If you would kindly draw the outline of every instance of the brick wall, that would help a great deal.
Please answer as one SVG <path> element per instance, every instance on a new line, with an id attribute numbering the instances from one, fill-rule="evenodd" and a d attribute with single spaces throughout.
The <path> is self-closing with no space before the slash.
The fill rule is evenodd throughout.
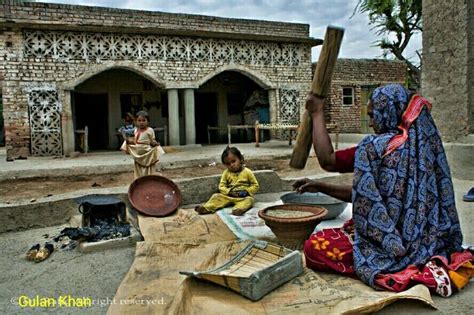
<path id="1" fill-rule="evenodd" d="M 111 8 L 43 3 L 25 3 L 23 4 L 4 5 L 3 12 L 0 4 L 0 13 L 17 23 L 25 22 L 30 23 L 42 23 L 60 26 L 68 25 L 72 28 L 95 27 L 100 26 L 101 28 L 114 27 L 122 28 L 127 27 L 142 29 L 152 28 L 156 30 L 168 30 L 174 33 L 184 31 L 187 35 L 189 31 L 218 32 L 233 34 L 247 34 L 270 36 L 280 36 L 294 38 L 307 39 L 309 35 L 309 25 L 304 24 L 225 18 L 209 16 L 133 10 Z"/>
<path id="2" fill-rule="evenodd" d="M 230 19 L 194 15 L 139 11 L 37 3 L 30 3 L 22 5 L 0 6 L 0 24 L 4 30 L 0 35 L 0 72 L 4 76 L 3 95 L 7 156 L 27 155 L 30 145 L 30 128 L 26 89 L 35 85 L 45 83 L 57 89 L 61 99 L 65 94 L 64 89 L 74 88 L 82 79 L 108 69 L 119 68 L 128 69 L 143 75 L 152 82 L 159 83 L 161 88 L 198 88 L 204 79 L 223 69 L 240 72 L 257 82 L 264 83 L 266 89 L 293 89 L 300 92 L 296 106 L 302 108 L 311 77 L 311 47 L 315 41 L 308 38 L 309 26 L 300 24 Z M 64 32 L 73 29 L 75 33 L 83 33 L 85 37 L 95 33 L 104 32 L 121 34 L 125 32 L 131 36 L 135 36 L 129 29 L 143 29 L 141 35 L 168 36 L 155 33 L 157 29 L 183 30 L 183 37 L 174 33 L 173 38 L 188 40 L 210 37 L 220 33 L 238 34 L 242 47 L 249 44 L 259 45 L 263 42 L 251 39 L 251 35 L 268 36 L 269 41 L 276 41 L 276 36 L 281 36 L 275 45 L 293 45 L 301 54 L 299 64 L 276 64 L 272 66 L 257 63 L 237 64 L 233 62 L 206 60 L 206 61 L 143 59 L 132 57 L 120 60 L 93 60 L 77 58 L 54 58 L 50 56 L 32 56 L 25 54 L 25 30 L 41 29 L 45 32 Z M 15 23 L 1 21 L 2 15 Z M 147 33 L 147 27 L 156 28 L 154 32 Z M 191 30 L 200 30 L 199 36 L 195 35 Z M 113 28 L 103 27 L 105 25 L 113 24 Z M 294 36 L 294 42 L 290 42 L 289 36 Z"/>
<path id="3" fill-rule="evenodd" d="M 473 66 L 472 45 L 473 31 L 472 0 L 462 1 L 453 0 L 441 1 L 425 0 L 423 4 L 423 58 L 422 89 L 423 95 L 429 99 L 433 105 L 432 114 L 445 141 L 454 141 L 474 131 L 473 111 Z"/>
<path id="4" fill-rule="evenodd" d="M 21 91 L 19 79 L 20 75 L 19 62 L 15 61 L 17 53 L 16 51 L 21 47 L 22 39 L 16 31 L 5 31 L 0 36 L 1 40 L 0 53 L 2 57 L 0 62 L 3 66 L 3 74 L 4 80 L 2 89 L 3 105 L 4 126 L 5 130 L 5 142 L 7 146 L 11 150 L 10 154 L 17 156 L 27 156 L 29 153 L 30 135 L 30 131 L 28 119 L 28 112 L 26 94 Z"/>
<path id="5" fill-rule="evenodd" d="M 404 83 L 406 76 L 406 67 L 404 63 L 400 61 L 396 61 L 380 59 L 344 59 L 340 58 L 337 62 L 334 72 L 331 85 L 330 93 L 327 99 L 326 112 L 326 119 L 328 123 L 336 123 L 340 132 L 347 133 L 357 133 L 361 132 L 361 106 L 366 104 L 361 104 L 361 96 L 362 88 L 367 87 L 374 87 L 389 83 Z M 354 90 L 354 100 L 353 105 L 343 105 L 343 87 L 352 87 Z M 313 65 L 313 73 L 316 66 L 316 62 Z"/>

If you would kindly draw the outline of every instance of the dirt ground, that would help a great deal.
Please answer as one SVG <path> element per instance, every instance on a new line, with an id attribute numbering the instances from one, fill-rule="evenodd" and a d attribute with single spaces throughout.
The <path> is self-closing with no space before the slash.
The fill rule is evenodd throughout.
<path id="1" fill-rule="evenodd" d="M 49 260 L 39 264 L 34 264 L 24 259 L 25 252 L 33 243 L 45 241 L 45 235 L 55 235 L 66 225 L 0 234 L 0 252 L 5 254 L 0 256 L 0 314 L 21 314 L 30 313 L 11 302 L 20 295 L 35 296 L 35 295 L 56 297 L 65 294 L 88 297 L 102 301 L 112 301 L 117 289 L 133 262 L 135 247 L 120 248 L 85 254 L 78 251 L 56 251 Z M 107 175 L 19 179 L 0 182 L 0 202 L 7 200 L 27 200 L 70 192 L 81 189 L 102 188 L 129 185 L 133 179 L 132 172 Z M 386 307 L 378 314 L 462 314 L 472 314 L 472 302 L 474 298 L 474 290 L 471 283 L 468 288 L 448 299 L 433 296 L 438 311 L 418 301 L 402 300 Z M 289 159 L 277 159 L 273 160 L 250 160 L 248 167 L 254 170 L 274 170 L 283 178 L 294 178 L 315 175 L 323 173 L 315 159 L 309 159 L 307 167 L 301 171 L 296 171 L 288 167 Z M 458 207 L 461 218 L 466 244 L 473 244 L 473 226 L 472 205 L 462 202 L 462 196 L 472 185 L 472 181 L 462 181 L 454 179 Z M 188 168 L 163 170 L 162 175 L 175 179 L 195 177 L 220 174 L 224 168 L 222 165 L 211 166 L 203 165 Z M 67 314 L 106 314 L 109 303 L 95 305 L 89 309 L 72 308 L 67 310 Z M 327 180 L 337 182 L 350 180 L 350 173 L 345 176 L 333 177 Z M 53 313 L 58 310 L 51 309 L 47 313 Z M 42 309 L 33 313 L 45 313 Z"/>
<path id="2" fill-rule="evenodd" d="M 0 195 L 3 202 L 8 202 L 41 198 L 84 189 L 95 188 L 108 188 L 129 185 L 133 180 L 133 172 L 128 172 L 124 173 L 116 173 L 108 175 L 85 175 L 70 177 L 45 177 L 0 181 Z M 274 170 L 280 177 L 284 178 L 289 177 L 293 178 L 313 175 L 324 172 L 319 166 L 316 159 L 309 159 L 306 168 L 302 171 L 289 168 L 289 159 L 275 159 L 273 160 L 252 160 L 248 167 L 253 170 Z M 221 174 L 225 167 L 224 165 L 218 164 L 213 166 L 207 165 L 200 165 L 186 168 L 168 169 L 160 170 L 162 175 L 171 179 L 177 179 L 198 177 Z"/>

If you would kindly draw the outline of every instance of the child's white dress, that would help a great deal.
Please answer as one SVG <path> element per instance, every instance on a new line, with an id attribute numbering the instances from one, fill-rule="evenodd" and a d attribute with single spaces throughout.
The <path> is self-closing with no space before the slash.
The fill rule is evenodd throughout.
<path id="1" fill-rule="evenodd" d="M 120 149 L 133 156 L 134 162 L 134 177 L 137 178 L 145 175 L 149 175 L 153 173 L 154 166 L 159 160 L 160 155 L 157 146 L 153 147 L 151 145 L 152 140 L 155 140 L 155 136 L 153 128 L 148 127 L 145 131 L 140 131 L 139 129 L 135 128 L 134 134 L 135 144 L 127 144 L 125 140 Z"/>

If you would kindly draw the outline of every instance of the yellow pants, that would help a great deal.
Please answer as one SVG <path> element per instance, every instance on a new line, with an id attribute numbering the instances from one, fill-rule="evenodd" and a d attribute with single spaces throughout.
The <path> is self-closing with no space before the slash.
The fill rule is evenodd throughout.
<path id="1" fill-rule="evenodd" d="M 214 193 L 211 197 L 203 206 L 208 212 L 213 213 L 217 210 L 224 208 L 231 205 L 234 205 L 233 210 L 240 210 L 245 211 L 249 209 L 253 206 L 254 202 L 254 197 L 248 196 L 243 198 L 239 197 L 233 197 L 229 196 L 219 193 Z"/>

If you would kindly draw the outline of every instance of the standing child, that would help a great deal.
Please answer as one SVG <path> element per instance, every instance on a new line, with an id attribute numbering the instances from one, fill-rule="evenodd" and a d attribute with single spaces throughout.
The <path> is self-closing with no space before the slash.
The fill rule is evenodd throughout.
<path id="1" fill-rule="evenodd" d="M 127 138 L 120 149 L 133 156 L 134 162 L 134 177 L 135 179 L 142 176 L 152 174 L 154 166 L 159 160 L 159 154 L 158 147 L 159 143 L 155 139 L 154 130 L 148 126 L 149 122 L 149 117 L 147 113 L 143 111 L 139 111 L 136 115 L 136 127 L 134 131 L 134 138 Z"/>
<path id="2" fill-rule="evenodd" d="M 209 200 L 203 205 L 195 207 L 195 211 L 201 214 L 214 213 L 215 211 L 234 204 L 232 211 L 232 215 L 242 215 L 253 206 L 254 202 L 253 195 L 259 190 L 259 185 L 252 171 L 244 166 L 244 159 L 240 151 L 235 147 L 227 147 L 222 154 L 221 158 L 222 162 L 227 168 L 223 173 L 219 185 L 219 193 L 213 194 Z"/>
<path id="3" fill-rule="evenodd" d="M 127 112 L 124 118 L 124 120 L 125 124 L 118 129 L 118 132 L 120 132 L 124 138 L 125 139 L 129 137 L 133 136 L 135 127 L 134 124 L 135 117 L 129 112 Z"/>

